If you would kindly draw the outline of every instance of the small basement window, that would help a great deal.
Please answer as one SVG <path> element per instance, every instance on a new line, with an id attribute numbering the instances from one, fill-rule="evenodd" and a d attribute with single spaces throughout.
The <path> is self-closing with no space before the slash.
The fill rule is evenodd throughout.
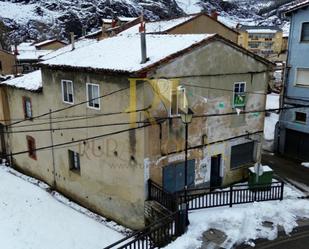
<path id="1" fill-rule="evenodd" d="M 80 171 L 80 157 L 79 153 L 76 152 L 71 150 L 68 150 L 69 162 L 69 166 L 70 170 Z"/>
<path id="2" fill-rule="evenodd" d="M 63 80 L 61 81 L 62 87 L 62 99 L 64 103 L 73 104 L 74 102 L 74 97 L 73 86 L 73 82 L 68 80 Z"/>
<path id="3" fill-rule="evenodd" d="M 302 24 L 301 37 L 301 41 L 304 42 L 309 42 L 309 22 L 305 22 Z"/>
<path id="4" fill-rule="evenodd" d="M 302 112 L 295 112 L 295 121 L 297 122 L 306 123 L 307 121 L 307 114 Z"/>
<path id="5" fill-rule="evenodd" d="M 243 107 L 245 106 L 246 94 L 245 95 L 246 87 L 246 82 L 236 82 L 238 83 L 234 83 L 234 91 L 233 106 L 236 107 Z"/>
<path id="6" fill-rule="evenodd" d="M 87 95 L 88 107 L 96 109 L 100 109 L 100 92 L 99 85 L 97 84 L 88 83 L 86 84 L 87 90 Z"/>
<path id="7" fill-rule="evenodd" d="M 31 99 L 29 97 L 25 97 L 24 95 L 23 100 L 23 105 L 24 115 L 25 119 L 32 119 L 33 115 L 32 114 L 32 106 Z"/>
<path id="8" fill-rule="evenodd" d="M 36 145 L 35 140 L 34 138 L 30 136 L 26 136 L 27 142 L 28 153 L 29 157 L 35 160 L 37 160 L 36 149 Z"/>

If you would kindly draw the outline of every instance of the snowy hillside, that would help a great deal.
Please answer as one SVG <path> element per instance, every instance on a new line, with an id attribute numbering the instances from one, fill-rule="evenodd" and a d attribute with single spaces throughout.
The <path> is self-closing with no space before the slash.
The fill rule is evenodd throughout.
<path id="1" fill-rule="evenodd" d="M 89 32 L 101 26 L 102 18 L 111 18 L 115 16 L 123 16 L 134 17 L 140 15 L 142 11 L 148 19 L 155 20 L 203 11 L 209 12 L 214 9 L 219 12 L 221 20 L 230 26 L 234 26 L 238 23 L 253 24 L 283 24 L 280 15 L 280 11 L 286 7 L 285 3 L 294 2 L 291 0 L 76 0 L 72 1 L 62 0 L 0 0 L 0 31 L 6 31 L 6 42 L 11 44 L 29 39 L 43 40 L 52 37 L 67 38 L 70 31 L 74 32 L 79 36 L 86 32 Z"/>

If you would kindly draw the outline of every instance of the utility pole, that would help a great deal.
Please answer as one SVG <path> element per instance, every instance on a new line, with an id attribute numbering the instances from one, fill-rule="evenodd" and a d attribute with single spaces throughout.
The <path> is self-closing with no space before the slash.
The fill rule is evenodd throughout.
<path id="1" fill-rule="evenodd" d="M 53 187 L 56 188 L 56 178 L 55 165 L 55 161 L 54 146 L 53 135 L 52 118 L 52 111 L 50 108 L 49 113 L 49 118 L 50 134 L 51 143 L 52 157 L 53 173 Z"/>

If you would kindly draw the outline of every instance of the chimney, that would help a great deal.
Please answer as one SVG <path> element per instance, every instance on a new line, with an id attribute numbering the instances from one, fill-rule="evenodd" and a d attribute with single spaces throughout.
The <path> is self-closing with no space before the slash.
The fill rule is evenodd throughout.
<path id="1" fill-rule="evenodd" d="M 71 42 L 72 49 L 70 50 L 74 50 L 75 48 L 75 37 L 74 32 L 70 32 Z"/>
<path id="2" fill-rule="evenodd" d="M 218 16 L 219 16 L 218 12 L 216 10 L 212 10 L 211 13 L 211 18 L 215 20 L 218 20 Z"/>
<path id="3" fill-rule="evenodd" d="M 145 24 L 144 19 L 142 14 L 141 21 L 141 23 L 139 29 L 141 40 L 141 58 L 142 56 L 141 64 L 142 64 L 146 63 L 148 59 L 147 58 L 147 54 L 146 39 Z"/>
<path id="4" fill-rule="evenodd" d="M 15 44 L 14 47 L 14 54 L 15 56 L 19 55 L 18 50 L 17 44 Z"/>
<path id="5" fill-rule="evenodd" d="M 117 21 L 114 17 L 112 20 L 111 27 L 114 28 L 117 26 Z"/>
<path id="6" fill-rule="evenodd" d="M 106 30 L 104 20 L 102 22 L 101 30 L 102 34 L 101 37 L 104 37 L 106 32 Z"/>

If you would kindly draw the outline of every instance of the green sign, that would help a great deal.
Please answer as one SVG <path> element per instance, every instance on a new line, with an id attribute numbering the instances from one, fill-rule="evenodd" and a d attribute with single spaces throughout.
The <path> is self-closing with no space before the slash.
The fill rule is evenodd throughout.
<path id="1" fill-rule="evenodd" d="M 234 106 L 237 107 L 241 107 L 245 106 L 245 104 L 246 96 L 242 94 L 235 94 L 234 97 Z"/>

